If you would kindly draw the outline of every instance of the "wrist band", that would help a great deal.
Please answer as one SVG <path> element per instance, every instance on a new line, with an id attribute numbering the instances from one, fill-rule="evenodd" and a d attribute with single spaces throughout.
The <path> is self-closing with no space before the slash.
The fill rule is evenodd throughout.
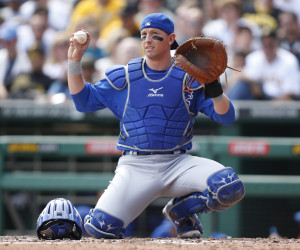
<path id="1" fill-rule="evenodd" d="M 76 62 L 68 61 L 68 73 L 71 75 L 81 75 L 82 71 L 81 64 L 80 60 L 79 62 Z"/>
<path id="2" fill-rule="evenodd" d="M 205 96 L 205 99 L 210 98 L 214 98 L 220 96 L 223 92 L 221 84 L 217 81 L 219 80 L 216 80 L 210 83 L 206 83 L 205 86 L 204 92 Z"/>
<path id="3" fill-rule="evenodd" d="M 222 92 L 222 94 L 216 97 L 212 98 L 211 98 L 214 103 L 217 103 L 222 101 L 225 97 L 225 96 Z"/>

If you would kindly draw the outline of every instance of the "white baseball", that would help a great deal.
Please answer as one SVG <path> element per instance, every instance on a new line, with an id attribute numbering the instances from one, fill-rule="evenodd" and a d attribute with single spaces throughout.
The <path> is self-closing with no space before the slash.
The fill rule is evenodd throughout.
<path id="1" fill-rule="evenodd" d="M 85 32 L 83 31 L 78 31 L 74 33 L 74 37 L 80 44 L 84 44 L 87 40 L 87 36 Z"/>

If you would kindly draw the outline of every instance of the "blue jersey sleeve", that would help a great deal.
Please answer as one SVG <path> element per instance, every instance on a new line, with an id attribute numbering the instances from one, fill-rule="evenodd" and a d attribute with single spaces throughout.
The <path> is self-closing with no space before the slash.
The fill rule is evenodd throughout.
<path id="1" fill-rule="evenodd" d="M 97 84 L 92 84 L 87 82 L 85 86 L 82 91 L 72 96 L 73 101 L 77 110 L 81 112 L 94 112 L 108 107 L 120 120 L 122 116 L 127 96 L 127 88 L 120 90 L 114 88 L 106 79 L 103 79 L 96 83 Z"/>
<path id="2" fill-rule="evenodd" d="M 71 96 L 75 105 L 76 109 L 81 112 L 86 112 L 84 113 L 93 112 L 99 110 L 106 108 L 105 107 L 102 103 L 100 103 L 96 106 L 91 103 L 94 103 L 94 98 L 92 98 L 90 97 L 94 95 L 93 94 L 91 90 L 91 85 L 90 83 L 86 83 L 86 84 L 82 91 L 76 94 L 72 95 Z"/>
<path id="3" fill-rule="evenodd" d="M 205 100 L 203 89 L 202 89 L 198 91 L 197 108 L 199 109 L 196 111 L 199 111 L 207 116 L 214 121 L 223 125 L 231 125 L 234 123 L 235 119 L 235 110 L 233 105 L 231 101 L 230 102 L 230 106 L 228 112 L 224 114 L 219 114 L 215 112 L 213 103 L 211 99 L 209 98 Z"/>
<path id="4" fill-rule="evenodd" d="M 223 125 L 232 125 L 234 123 L 235 119 L 235 112 L 234 107 L 231 101 L 230 100 L 230 104 L 228 112 L 224 114 L 217 114 L 215 111 L 213 115 L 213 120 L 214 120 L 219 123 Z"/>

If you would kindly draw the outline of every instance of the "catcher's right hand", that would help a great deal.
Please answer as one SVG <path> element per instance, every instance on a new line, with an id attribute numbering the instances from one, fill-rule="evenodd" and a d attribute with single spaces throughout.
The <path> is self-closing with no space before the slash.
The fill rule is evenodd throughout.
<path id="1" fill-rule="evenodd" d="M 87 40 L 84 44 L 80 44 L 74 37 L 74 33 L 70 39 L 70 45 L 68 51 L 68 59 L 69 61 L 78 62 L 80 61 L 83 55 L 87 49 L 89 45 L 90 41 L 90 35 L 85 29 L 81 30 L 85 32 L 87 36 Z"/>

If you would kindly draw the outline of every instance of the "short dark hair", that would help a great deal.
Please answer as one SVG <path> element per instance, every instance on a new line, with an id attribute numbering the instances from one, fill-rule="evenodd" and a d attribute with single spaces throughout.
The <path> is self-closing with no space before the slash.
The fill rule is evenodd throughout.
<path id="1" fill-rule="evenodd" d="M 298 22 L 298 18 L 296 13 L 289 11 L 285 11 L 287 12 L 282 12 L 278 15 L 280 16 L 284 15 L 284 14 L 292 16 L 293 20 Z"/>
<path id="2" fill-rule="evenodd" d="M 262 34 L 261 38 L 263 39 L 264 38 L 273 38 L 277 39 L 277 34 L 275 30 L 268 29 L 264 29 L 263 31 L 262 29 Z"/>

